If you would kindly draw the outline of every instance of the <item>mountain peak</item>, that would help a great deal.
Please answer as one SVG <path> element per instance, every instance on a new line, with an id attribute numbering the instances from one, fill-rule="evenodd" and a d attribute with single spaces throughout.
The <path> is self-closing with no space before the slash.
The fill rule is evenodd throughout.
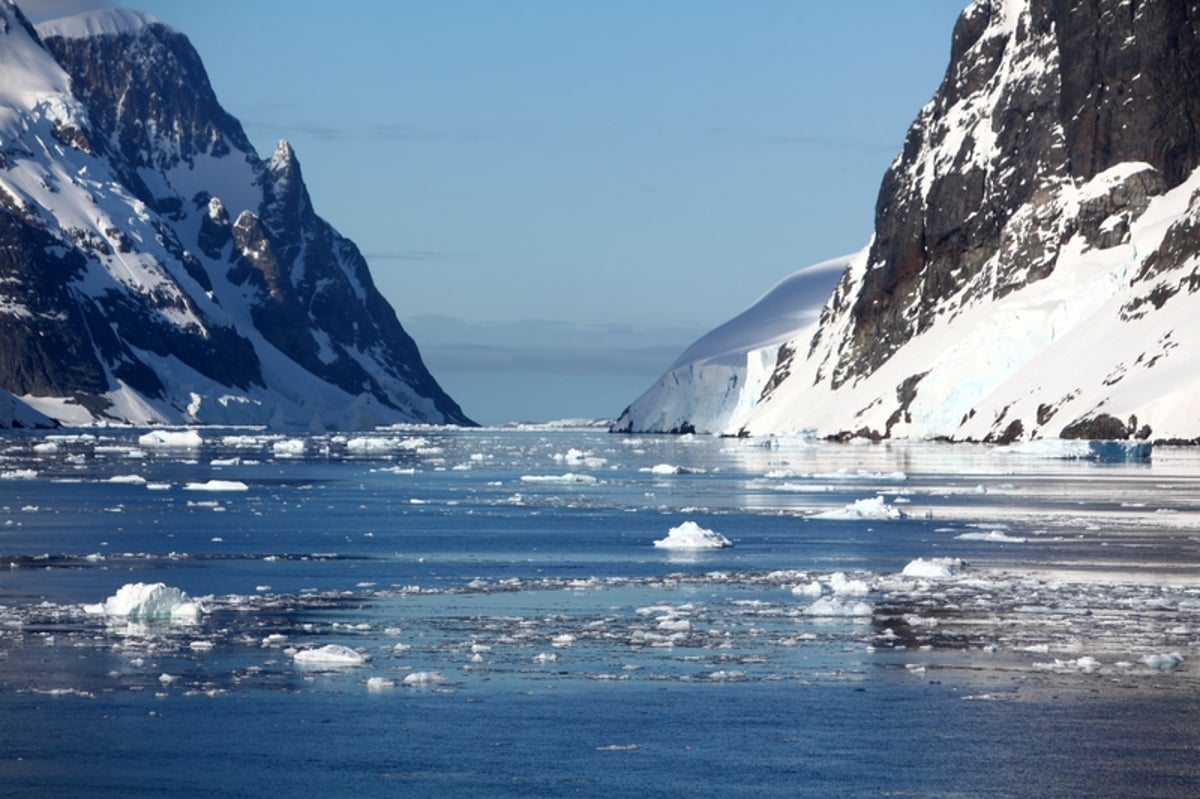
<path id="1" fill-rule="evenodd" d="M 358 249 L 313 211 L 294 151 L 283 141 L 266 162 L 257 155 L 237 120 L 218 103 L 198 54 L 184 35 L 146 15 L 112 9 L 44 24 L 39 35 L 10 0 L 0 2 L 0 253 L 0 423 L 0 427 L 49 423 L 32 409 L 69 425 L 112 420 L 130 423 L 261 424 L 299 429 L 361 427 L 404 422 L 472 424 L 426 370 L 419 352 L 376 287 Z"/>

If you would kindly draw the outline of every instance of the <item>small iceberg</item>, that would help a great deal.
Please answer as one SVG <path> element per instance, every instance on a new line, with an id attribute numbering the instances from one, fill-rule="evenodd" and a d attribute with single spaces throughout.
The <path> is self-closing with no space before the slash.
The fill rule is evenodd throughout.
<path id="1" fill-rule="evenodd" d="M 124 584 L 117 592 L 102 603 L 85 605 L 84 611 L 90 614 L 130 620 L 157 620 L 184 623 L 193 623 L 206 611 L 201 603 L 191 599 L 180 589 L 167 586 L 163 583 L 139 583 Z"/>
<path id="2" fill-rule="evenodd" d="M 666 538 L 653 541 L 655 547 L 670 549 L 694 550 L 701 549 L 715 549 L 732 547 L 733 543 L 723 535 L 708 529 L 700 527 L 696 522 L 688 520 L 676 527 L 671 528 Z"/>
<path id="3" fill-rule="evenodd" d="M 926 579 L 948 579 L 958 576 L 963 566 L 963 560 L 956 558 L 919 558 L 909 562 L 900 573 L 904 577 Z"/>
<path id="4" fill-rule="evenodd" d="M 329 667 L 334 668 L 360 666 L 364 664 L 365 658 L 361 653 L 349 647 L 338 644 L 330 644 L 317 648 L 301 650 L 294 653 L 293 660 L 297 665 L 321 668 Z"/>

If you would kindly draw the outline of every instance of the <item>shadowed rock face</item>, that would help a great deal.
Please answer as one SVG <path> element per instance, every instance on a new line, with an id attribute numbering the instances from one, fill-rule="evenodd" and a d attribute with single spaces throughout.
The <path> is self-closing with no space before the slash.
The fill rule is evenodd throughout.
<path id="1" fill-rule="evenodd" d="M 176 362 L 210 382 L 210 402 L 224 401 L 222 386 L 266 408 L 277 391 L 300 424 L 307 400 L 292 384 L 301 368 L 312 382 L 337 387 L 360 405 L 375 407 L 374 420 L 472 424 L 427 371 L 417 348 L 377 289 L 359 249 L 315 213 L 294 152 L 284 141 L 267 162 L 257 157 L 239 122 L 220 107 L 197 54 L 184 35 L 156 22 L 89 36 L 37 36 L 13 5 L 0 0 L 3 31 L 0 47 L 23 48 L 28 63 L 69 74 L 72 97 L 63 97 L 66 118 L 52 121 L 57 150 L 12 136 L 0 153 L 0 168 L 47 175 L 32 199 L 0 191 L 0 386 L 18 395 L 68 398 L 96 416 L 119 418 L 105 395 L 123 385 L 188 422 L 198 397 L 176 386 Z M 61 222 L 59 208 L 81 207 L 98 220 L 92 228 L 71 227 Z M 45 122 L 35 108 L 24 128 L 33 137 Z M 282 355 L 290 365 L 267 368 Z"/>
<path id="2" fill-rule="evenodd" d="M 867 270 L 855 292 L 845 285 L 826 315 L 850 314 L 850 324 L 830 377 L 834 387 L 871 373 L 914 336 L 928 327 L 947 299 L 967 288 L 999 296 L 1053 272 L 1059 247 L 1086 219 L 1059 219 L 1052 194 L 1069 181 L 1085 181 L 1121 162 L 1143 162 L 1153 167 L 1092 215 L 1104 220 L 1118 206 L 1140 214 L 1148 197 L 1177 186 L 1200 162 L 1200 4 L 1183 0 L 1031 0 L 1026 4 L 992 0 L 974 4 L 962 14 L 954 31 L 951 62 L 939 90 L 911 127 L 902 153 L 885 175 L 876 205 L 876 227 Z M 999 251 L 1008 255 L 984 287 L 973 287 L 987 261 Z M 1036 223 L 1024 234 L 1009 225 L 1021 208 L 1035 208 Z M 1019 18 L 1005 17 L 1023 5 Z"/>

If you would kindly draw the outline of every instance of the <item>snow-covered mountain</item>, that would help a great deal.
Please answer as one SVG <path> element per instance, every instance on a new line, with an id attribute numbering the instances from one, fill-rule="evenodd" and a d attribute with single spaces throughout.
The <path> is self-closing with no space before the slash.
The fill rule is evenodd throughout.
<path id="1" fill-rule="evenodd" d="M 137 423 L 253 423 L 295 428 L 357 428 L 396 422 L 471 423 L 426 370 L 415 344 L 375 287 L 360 251 L 314 212 L 294 151 L 283 141 L 267 161 L 256 155 L 239 122 L 220 107 L 198 55 L 184 35 L 144 14 L 112 9 L 31 26 L 11 0 L 0 0 L 0 387 L 53 419 L 73 424 L 110 420 Z"/>
<path id="2" fill-rule="evenodd" d="M 939 89 L 911 126 L 902 151 L 883 178 L 871 244 L 851 261 L 812 331 L 804 330 L 779 346 L 770 340 L 746 351 L 746 363 L 771 362 L 766 381 L 744 382 L 735 403 L 750 409 L 731 417 L 719 432 L 757 435 L 809 430 L 831 437 L 909 437 L 999 441 L 1055 437 L 1200 440 L 1200 82 L 1200 10 L 1188 0 L 977 0 L 963 12 L 954 30 L 949 68 Z M 643 409 L 629 429 L 664 429 L 655 410 Z M 707 399 L 692 397 L 675 404 L 702 408 Z"/>

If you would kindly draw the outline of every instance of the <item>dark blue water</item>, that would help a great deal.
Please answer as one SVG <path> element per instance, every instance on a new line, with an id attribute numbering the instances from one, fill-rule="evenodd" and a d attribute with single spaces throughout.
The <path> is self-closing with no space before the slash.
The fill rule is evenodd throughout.
<path id="1" fill-rule="evenodd" d="M 324 435 L 299 440 L 242 431 L 203 431 L 201 446 L 163 449 L 122 431 L 63 437 L 13 436 L 0 459 L 0 641 L 0 794 L 8 796 L 971 796 L 1195 796 L 1200 790 L 1200 697 L 1195 666 L 1200 631 L 1200 456 L 1163 450 L 1147 465 L 1003 457 L 985 449 L 617 437 L 583 431 L 416 431 L 379 432 L 365 441 Z M 207 611 L 193 623 L 108 617 L 86 609 L 134 583 L 162 582 L 200 600 Z M 732 548 L 677 552 L 652 545 L 686 519 L 727 536 Z M 295 655 L 330 644 L 350 647 L 363 656 L 359 665 L 305 667 Z M 961 558 L 961 567 L 942 582 L 904 578 L 903 567 L 918 558 Z M 884 496 L 881 513 L 856 517 L 846 506 Z M 213 479 L 229 481 L 221 491 L 195 488 Z"/>

